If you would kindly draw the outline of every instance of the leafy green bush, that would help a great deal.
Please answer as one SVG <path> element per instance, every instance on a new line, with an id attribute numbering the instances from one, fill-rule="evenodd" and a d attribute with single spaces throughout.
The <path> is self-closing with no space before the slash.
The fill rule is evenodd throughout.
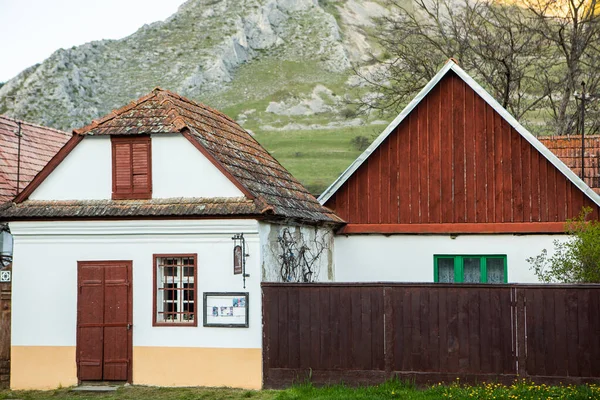
<path id="1" fill-rule="evenodd" d="M 537 277 L 543 282 L 550 283 L 554 282 L 573 283 L 600 283 L 600 221 L 587 220 L 588 215 L 592 212 L 591 208 L 584 208 L 578 217 L 567 222 L 566 229 L 571 236 L 567 241 L 554 240 L 554 254 L 550 256 L 545 248 L 539 256 L 527 259 Z"/>

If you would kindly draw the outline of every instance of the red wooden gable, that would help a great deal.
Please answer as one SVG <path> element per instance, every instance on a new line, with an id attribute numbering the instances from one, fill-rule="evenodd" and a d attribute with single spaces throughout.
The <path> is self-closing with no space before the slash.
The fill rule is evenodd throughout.
<path id="1" fill-rule="evenodd" d="M 592 207 L 594 219 L 599 215 L 598 205 L 592 200 L 529 142 L 459 76 L 450 70 L 395 129 L 333 194 L 324 204 L 349 223 L 343 230 L 347 233 L 375 232 L 388 233 L 427 233 L 564 232 L 564 221 L 578 215 L 583 206 Z"/>

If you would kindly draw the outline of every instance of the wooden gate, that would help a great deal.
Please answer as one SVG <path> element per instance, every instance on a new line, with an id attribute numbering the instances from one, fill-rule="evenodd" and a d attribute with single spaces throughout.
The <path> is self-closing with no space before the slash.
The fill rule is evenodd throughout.
<path id="1" fill-rule="evenodd" d="M 4 389 L 9 387 L 10 381 L 10 359 L 11 337 L 11 282 L 2 282 L 0 285 L 0 388 Z M 5 271 L 11 271 L 13 267 L 9 266 Z"/>
<path id="2" fill-rule="evenodd" d="M 394 376 L 426 384 L 455 381 L 457 377 L 463 382 L 498 381 L 511 384 L 516 378 L 532 378 L 535 382 L 560 383 L 600 382 L 600 285 L 536 285 L 400 284 L 285 284 L 263 283 L 263 385 L 268 388 L 288 386 L 294 382 L 310 379 L 317 384 L 329 383 L 370 384 L 382 382 Z"/>
<path id="3" fill-rule="evenodd" d="M 78 300 L 77 329 L 77 358 L 78 380 L 83 381 L 131 381 L 132 329 L 132 296 L 131 281 L 132 265 L 131 261 L 99 261 L 91 262 L 78 262 Z"/>

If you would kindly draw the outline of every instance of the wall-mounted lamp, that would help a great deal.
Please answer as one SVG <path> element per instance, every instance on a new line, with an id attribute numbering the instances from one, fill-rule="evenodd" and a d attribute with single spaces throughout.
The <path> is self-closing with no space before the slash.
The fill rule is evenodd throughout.
<path id="1" fill-rule="evenodd" d="M 11 265 L 12 261 L 12 256 L 9 254 L 0 253 L 0 269 L 4 269 Z"/>
<path id="2" fill-rule="evenodd" d="M 243 286 L 245 289 L 245 284 L 246 278 L 251 275 L 245 273 L 245 260 L 249 255 L 246 251 L 245 244 L 245 240 L 242 232 L 241 234 L 236 234 L 231 238 L 234 242 L 233 255 L 233 269 L 234 275 L 242 274 L 243 280 Z"/>
<path id="3" fill-rule="evenodd" d="M 8 267 L 12 263 L 13 255 L 13 240 L 11 234 L 7 231 L 0 229 L 0 269 L 4 269 Z"/>

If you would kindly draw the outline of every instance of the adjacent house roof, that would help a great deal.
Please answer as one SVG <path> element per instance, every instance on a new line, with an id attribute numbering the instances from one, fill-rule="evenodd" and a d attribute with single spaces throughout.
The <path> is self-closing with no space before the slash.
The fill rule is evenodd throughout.
<path id="1" fill-rule="evenodd" d="M 0 204 L 10 201 L 16 196 L 18 190 L 25 188 L 37 174 L 69 139 L 71 135 L 62 131 L 37 125 L 0 115 Z M 19 150 L 19 134 L 20 136 L 20 163 L 18 162 Z"/>
<path id="2" fill-rule="evenodd" d="M 132 205 L 127 216 L 192 215 L 263 215 L 272 218 L 298 219 L 307 222 L 342 222 L 333 212 L 320 204 L 303 185 L 299 182 L 248 133 L 234 121 L 222 113 L 204 105 L 190 100 L 169 91 L 158 88 L 147 95 L 74 132 L 74 137 L 48 166 L 16 200 L 20 204 L 2 214 L 12 218 L 29 217 L 35 214 L 40 218 L 65 217 L 121 216 L 128 204 Z M 198 199 L 174 199 L 170 207 L 153 200 L 89 202 L 43 202 L 26 200 L 31 193 L 72 149 L 79 143 L 84 136 L 170 134 L 182 134 L 246 195 L 246 200 L 239 200 L 237 205 L 232 207 L 229 201 L 222 200 L 223 208 L 211 206 L 209 211 L 204 205 L 198 205 Z M 207 199 L 199 202 L 214 204 L 218 199 Z"/>
<path id="3" fill-rule="evenodd" d="M 571 135 L 567 136 L 559 136 L 537 137 L 540 141 L 566 164 L 577 176 L 581 177 L 582 153 L 582 143 L 580 135 Z M 584 171 L 584 175 L 583 179 L 586 184 L 593 189 L 596 193 L 600 193 L 600 135 L 585 136 Z"/>

